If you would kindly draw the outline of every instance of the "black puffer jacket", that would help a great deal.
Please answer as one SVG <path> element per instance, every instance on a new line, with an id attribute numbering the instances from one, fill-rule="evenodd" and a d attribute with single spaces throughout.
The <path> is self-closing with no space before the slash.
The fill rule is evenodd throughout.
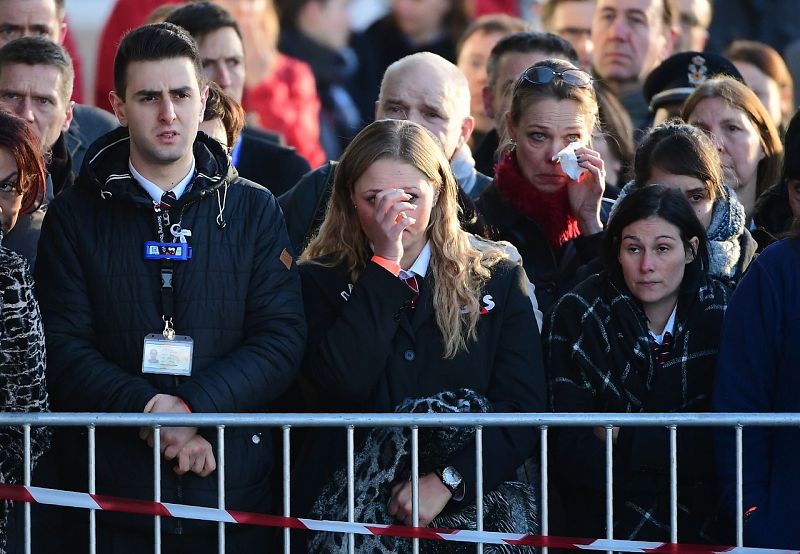
<path id="1" fill-rule="evenodd" d="M 153 201 L 128 173 L 129 140 L 126 128 L 108 134 L 92 146 L 77 184 L 52 202 L 42 232 L 36 276 L 48 350 L 48 384 L 54 410 L 97 412 L 142 412 L 148 400 L 158 393 L 174 394 L 185 400 L 193 412 L 261 412 L 288 387 L 304 354 L 305 327 L 300 285 L 278 203 L 266 189 L 238 177 L 218 143 L 199 133 L 194 146 L 196 173 L 193 183 L 170 213 L 182 213 L 182 228 L 191 230 L 192 260 L 174 263 L 175 331 L 194 338 L 192 377 L 141 374 L 143 336 L 163 330 L 160 290 L 160 262 L 143 259 L 144 241 L 157 240 Z M 269 477 L 273 456 L 269 433 L 252 429 L 230 429 L 226 436 L 226 505 L 234 510 L 269 510 Z M 112 428 L 97 432 L 97 493 L 153 499 L 152 452 L 132 428 Z M 177 479 L 169 462 L 162 463 L 162 500 L 209 506 L 217 506 L 216 473 L 204 479 L 191 474 Z M 79 487 L 86 473 L 86 440 L 69 437 L 69 469 Z M 215 532 L 216 526 L 165 518 L 161 527 L 168 533 Z M 151 525 L 152 518 L 108 515 L 111 526 Z M 215 446 L 215 430 L 204 430 L 203 435 Z M 220 214 L 225 226 L 217 224 Z"/>

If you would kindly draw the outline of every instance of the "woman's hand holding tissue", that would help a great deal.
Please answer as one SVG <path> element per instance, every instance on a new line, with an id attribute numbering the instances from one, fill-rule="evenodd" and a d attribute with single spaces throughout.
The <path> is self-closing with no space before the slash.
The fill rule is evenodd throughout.
<path id="1" fill-rule="evenodd" d="M 574 215 L 578 222 L 579 229 L 582 235 L 590 235 L 600 232 L 603 228 L 600 218 L 600 210 L 602 197 L 605 189 L 605 173 L 604 163 L 598 152 L 584 146 L 571 146 L 577 143 L 573 143 L 557 154 L 563 169 L 572 180 L 567 187 L 570 206 Z"/>

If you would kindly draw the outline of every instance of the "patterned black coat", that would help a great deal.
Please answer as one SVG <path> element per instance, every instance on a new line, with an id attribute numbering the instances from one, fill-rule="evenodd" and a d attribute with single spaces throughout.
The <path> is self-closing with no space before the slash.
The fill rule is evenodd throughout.
<path id="1" fill-rule="evenodd" d="M 545 319 L 543 332 L 546 366 L 549 370 L 552 404 L 555 412 L 635 413 L 640 412 L 708 412 L 722 320 L 730 292 L 720 280 L 705 279 L 681 293 L 678 302 L 672 352 L 658 371 L 644 312 L 620 279 L 601 274 L 590 277 L 558 302 Z M 669 440 L 666 428 L 622 428 L 614 447 L 615 538 L 669 540 Z M 605 537 L 605 445 L 588 427 L 562 430 L 557 436 L 556 459 L 570 536 Z M 689 428 L 678 431 L 679 519 L 680 542 L 709 542 L 709 520 L 714 513 L 717 495 L 713 467 L 710 430 Z"/>
<path id="2" fill-rule="evenodd" d="M 39 308 L 33 293 L 33 283 L 27 263 L 21 256 L 0 246 L 0 412 L 35 412 L 46 411 L 48 407 L 48 398 L 45 386 L 45 353 L 44 336 Z M 0 483 L 22 482 L 23 474 L 23 448 L 22 429 L 1 427 L 0 432 Z M 50 434 L 48 429 L 40 427 L 31 427 L 31 458 L 34 463 L 49 446 Z M 6 536 L 4 531 L 9 502 L 0 502 L 0 553 L 4 552 Z"/>

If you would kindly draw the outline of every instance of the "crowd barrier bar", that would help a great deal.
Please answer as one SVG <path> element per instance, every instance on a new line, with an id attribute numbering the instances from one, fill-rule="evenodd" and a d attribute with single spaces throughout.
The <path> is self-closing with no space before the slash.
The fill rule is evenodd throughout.
<path id="1" fill-rule="evenodd" d="M 145 414 L 42 413 L 0 413 L 0 426 L 23 427 L 24 469 L 23 480 L 26 487 L 31 486 L 30 427 L 44 427 L 86 426 L 89 434 L 88 451 L 89 494 L 95 494 L 95 427 L 149 427 L 153 428 L 154 502 L 160 502 L 160 427 L 171 426 L 216 427 L 218 444 L 216 453 L 219 490 L 218 509 L 225 510 L 224 486 L 225 482 L 224 448 L 225 428 L 241 426 L 282 428 L 284 441 L 283 456 L 283 514 L 288 518 L 290 513 L 290 432 L 292 427 L 337 427 L 347 429 L 348 523 L 354 525 L 354 428 L 381 427 L 406 427 L 411 429 L 412 451 L 412 515 L 414 526 L 418 525 L 419 446 L 418 427 L 475 427 L 477 532 L 482 532 L 483 452 L 482 432 L 484 427 L 527 426 L 540 429 L 542 486 L 542 535 L 548 536 L 547 479 L 547 427 L 604 427 L 606 452 L 606 501 L 607 541 L 613 541 L 613 427 L 639 426 L 666 427 L 670 435 L 670 541 L 677 544 L 677 428 L 691 426 L 734 428 L 736 436 L 736 552 L 743 547 L 742 429 L 746 426 L 800 426 L 800 413 L 750 414 L 678 413 L 597 414 L 593 413 L 435 414 Z M 31 553 L 30 506 L 27 502 L 24 512 L 24 537 L 26 554 Z M 96 553 L 96 529 L 95 510 L 90 509 L 90 554 Z M 154 553 L 160 554 L 160 516 L 155 514 Z M 220 554 L 225 552 L 225 524 L 220 521 L 218 531 L 218 546 Z M 348 534 L 348 551 L 354 553 L 355 535 L 351 530 Z M 284 531 L 284 553 L 290 550 L 290 535 L 287 527 Z M 412 538 L 414 554 L 419 552 L 419 535 Z M 477 551 L 482 553 L 482 542 L 477 542 Z M 544 545 L 541 550 L 546 554 L 548 547 Z"/>

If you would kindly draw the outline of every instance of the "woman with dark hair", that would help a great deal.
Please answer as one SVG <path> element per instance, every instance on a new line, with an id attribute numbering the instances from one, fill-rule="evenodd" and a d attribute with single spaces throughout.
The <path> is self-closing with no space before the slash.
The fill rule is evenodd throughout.
<path id="1" fill-rule="evenodd" d="M 45 345 L 40 313 L 33 291 L 33 282 L 27 262 L 22 257 L 0 245 L 0 352 L 0 412 L 24 412 L 47 411 L 48 404 L 45 382 Z M 26 122 L 0 110 L 0 240 L 15 225 L 18 214 L 33 210 L 44 195 L 45 171 L 37 141 Z M 21 428 L 0 428 L 0 483 L 12 483 L 22 481 L 24 454 Z M 31 427 L 31 462 L 35 463 L 49 445 L 49 431 L 42 427 Z M 9 506 L 8 500 L 0 503 L 0 553 L 4 552 L 6 537 L 4 529 Z"/>
<path id="2" fill-rule="evenodd" d="M 624 188 L 618 201 L 633 189 L 655 184 L 659 184 L 678 190 L 686 197 L 706 231 L 708 239 L 709 257 L 708 272 L 713 276 L 730 279 L 734 283 L 738 282 L 754 257 L 757 246 L 745 225 L 745 211 L 735 194 L 723 181 L 722 166 L 716 149 L 710 139 L 697 127 L 670 120 L 653 128 L 643 140 L 636 151 L 634 170 L 634 181 Z"/>
<path id="3" fill-rule="evenodd" d="M 510 147 L 497 166 L 495 180 L 483 193 L 477 203 L 478 211 L 483 215 L 491 239 L 509 241 L 520 251 L 525 269 L 535 286 L 539 307 L 544 313 L 563 294 L 573 286 L 578 268 L 598 256 L 602 228 L 601 206 L 605 188 L 605 164 L 599 153 L 590 147 L 598 121 L 598 107 L 591 76 L 567 61 L 549 58 L 528 68 L 518 80 L 513 89 L 511 107 L 506 116 Z"/>
<path id="4" fill-rule="evenodd" d="M 349 145 L 337 168 L 332 196 L 321 228 L 299 261 L 309 331 L 307 348 L 301 371 L 301 388 L 318 402 L 309 406 L 322 412 L 465 411 L 530 412 L 545 408 L 544 375 L 536 321 L 526 290 L 525 272 L 487 241 L 479 250 L 459 225 L 455 179 L 441 147 L 426 129 L 410 121 L 380 120 L 365 128 Z M 475 456 L 471 433 L 459 431 L 421 436 L 419 501 L 420 524 L 451 527 L 474 524 Z M 356 460 L 356 519 L 378 523 L 411 524 L 408 435 L 404 430 L 377 430 L 360 439 Z M 527 528 L 535 513 L 533 491 L 528 485 L 503 483 L 515 479 L 515 471 L 531 454 L 536 440 L 528 428 L 486 428 L 484 436 L 484 485 L 488 523 L 496 529 Z M 299 512 L 328 520 L 347 516 L 344 437 L 324 430 L 309 435 L 296 471 L 303 479 L 293 490 Z M 359 537 L 359 551 L 404 552 L 408 541 Z M 333 552 L 342 547 L 343 535 L 322 534 L 315 537 L 306 552 Z"/>
<path id="5" fill-rule="evenodd" d="M 543 334 L 553 409 L 557 412 L 629 413 L 634 412 L 702 412 L 708 410 L 721 324 L 730 292 L 724 283 L 707 275 L 708 253 L 705 231 L 682 192 L 656 185 L 637 189 L 620 201 L 606 228 L 602 255 L 604 271 L 587 279 L 560 300 L 545 319 Z M 669 440 L 665 428 L 613 428 L 614 456 L 614 537 L 668 542 L 669 538 Z M 560 431 L 554 453 L 567 521 L 567 533 L 573 536 L 605 537 L 605 429 L 585 427 Z M 683 428 L 678 433 L 678 529 L 680 542 L 696 543 L 713 540 L 709 525 L 716 503 L 710 434 L 707 430 Z"/>
<path id="6" fill-rule="evenodd" d="M 784 149 L 777 129 L 767 111 L 755 93 L 742 83 L 731 77 L 721 76 L 706 81 L 695 89 L 685 102 L 681 114 L 682 119 L 707 133 L 719 151 L 724 173 L 724 180 L 736 193 L 745 210 L 746 222 L 749 227 L 757 198 L 767 189 L 778 182 Z"/>

